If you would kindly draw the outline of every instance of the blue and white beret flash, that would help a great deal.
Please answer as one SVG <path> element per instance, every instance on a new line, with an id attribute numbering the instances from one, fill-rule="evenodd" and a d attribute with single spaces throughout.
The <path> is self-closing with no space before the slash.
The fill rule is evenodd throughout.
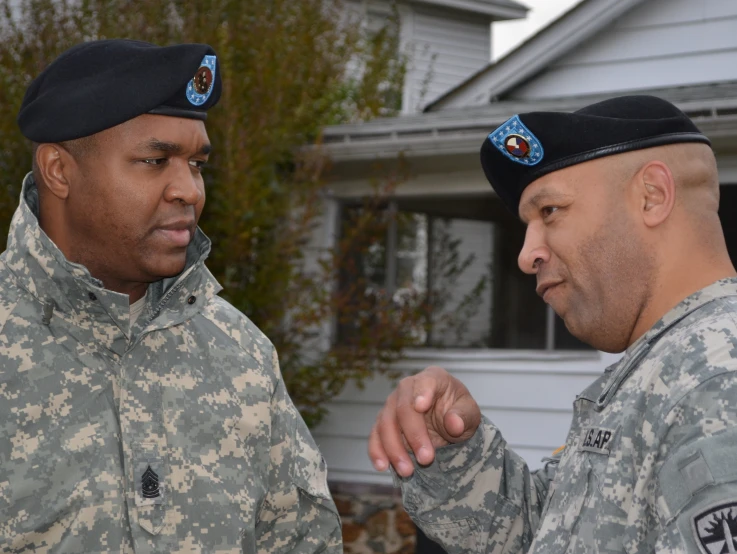
<path id="1" fill-rule="evenodd" d="M 555 112 L 532 112 L 515 115 L 490 134 L 481 146 L 481 164 L 488 181 L 510 211 L 517 216 L 521 196 L 525 188 L 535 180 L 552 172 L 597 158 L 663 145 L 690 142 L 711 145 L 710 141 L 682 111 L 668 101 L 652 96 L 641 95 L 614 98 L 585 107 L 573 113 Z"/>
<path id="2" fill-rule="evenodd" d="M 115 126 L 143 114 L 156 114 L 205 120 L 209 109 L 219 101 L 222 88 L 221 73 L 214 50 L 206 44 L 184 44 L 162 47 L 145 42 L 123 39 L 83 42 L 64 52 L 38 75 L 28 87 L 19 112 L 17 122 L 23 135 L 36 143 L 60 142 L 85 137 Z"/>

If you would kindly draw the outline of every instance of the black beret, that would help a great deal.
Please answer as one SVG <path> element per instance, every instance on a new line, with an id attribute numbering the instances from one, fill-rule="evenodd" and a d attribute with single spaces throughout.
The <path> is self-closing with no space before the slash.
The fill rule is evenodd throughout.
<path id="1" fill-rule="evenodd" d="M 17 121 L 23 135 L 36 143 L 60 142 L 91 135 L 147 113 L 204 120 L 208 109 L 218 102 L 222 89 L 221 73 L 214 50 L 206 44 L 185 44 L 162 47 L 140 41 L 118 39 L 86 42 L 73 47 L 63 53 L 47 67 L 29 86 L 24 97 Z"/>
<path id="2" fill-rule="evenodd" d="M 549 173 L 596 158 L 663 145 L 688 142 L 711 144 L 708 140 L 685 114 L 672 104 L 660 98 L 641 95 L 614 98 L 585 107 L 573 113 L 553 112 L 532 112 L 515 115 L 489 135 L 481 147 L 481 163 L 487 179 L 509 210 L 518 215 L 519 202 L 524 189 L 535 180 Z"/>

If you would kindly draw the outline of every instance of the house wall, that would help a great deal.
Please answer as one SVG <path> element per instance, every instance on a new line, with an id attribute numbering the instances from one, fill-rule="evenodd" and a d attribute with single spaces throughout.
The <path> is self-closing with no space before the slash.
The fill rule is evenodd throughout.
<path id="1" fill-rule="evenodd" d="M 402 113 L 419 113 L 424 106 L 487 65 L 491 59 L 491 17 L 440 7 L 423 5 L 407 2 L 399 2 L 396 6 L 387 0 L 348 0 L 345 7 L 345 21 L 352 25 L 359 21 L 369 32 L 378 32 L 395 13 L 399 16 L 400 53 L 408 56 L 408 65 L 402 100 Z M 348 73 L 356 73 L 359 69 L 350 65 Z"/>
<path id="2" fill-rule="evenodd" d="M 405 83 L 405 91 L 403 99 L 403 113 L 419 112 L 427 104 L 487 65 L 491 58 L 491 26 L 488 18 L 428 6 L 412 5 L 402 11 L 402 38 L 405 49 L 410 55 L 410 63 Z"/>
<path id="3" fill-rule="evenodd" d="M 529 100 L 574 95 L 687 85 L 725 81 L 737 79 L 737 2 L 730 0 L 648 0 L 629 12 L 618 21 L 556 62 L 543 73 L 512 91 L 509 97 Z"/>

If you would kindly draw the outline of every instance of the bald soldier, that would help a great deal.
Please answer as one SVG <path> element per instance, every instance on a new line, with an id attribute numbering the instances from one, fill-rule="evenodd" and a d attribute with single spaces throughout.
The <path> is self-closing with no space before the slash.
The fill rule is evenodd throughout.
<path id="1" fill-rule="evenodd" d="M 534 472 L 506 443 L 500 430 L 485 418 L 464 385 L 437 366 L 402 381 L 383 407 L 370 437 L 369 454 L 378 470 L 392 465 L 400 478 L 404 504 L 415 522 L 450 553 L 539 554 L 717 554 L 737 552 L 737 277 L 727 252 L 718 214 L 719 183 L 716 165 L 708 140 L 678 108 L 655 97 L 639 96 L 608 100 L 571 114 L 540 112 L 517 115 L 488 136 L 481 153 L 484 172 L 501 199 L 526 225 L 526 238 L 518 259 L 521 270 L 537 277 L 537 293 L 559 314 L 572 334 L 598 350 L 625 354 L 575 399 L 573 421 L 564 446 Z"/>
<path id="2" fill-rule="evenodd" d="M 23 181 L 20 203 L 11 223 L 7 249 L 0 257 L 0 553 L 281 553 L 342 552 L 339 520 L 327 487 L 325 465 L 309 432 L 286 392 L 273 344 L 242 314 L 217 295 L 221 288 L 205 266 L 211 243 L 196 225 L 206 200 L 201 170 L 212 148 L 205 128 L 206 112 L 217 103 L 222 89 L 220 65 L 214 49 L 201 43 L 159 47 L 134 40 L 86 42 L 63 53 L 29 85 L 18 118 L 21 133 L 34 143 L 33 171 Z"/>

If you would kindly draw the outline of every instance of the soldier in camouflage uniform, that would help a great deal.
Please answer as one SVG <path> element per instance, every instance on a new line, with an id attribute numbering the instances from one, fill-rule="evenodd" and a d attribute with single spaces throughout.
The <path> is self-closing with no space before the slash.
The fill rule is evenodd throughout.
<path id="1" fill-rule="evenodd" d="M 18 119 L 22 133 L 34 142 L 34 170 L 23 182 L 20 204 L 12 221 L 7 249 L 0 258 L 0 552 L 141 553 L 342 552 L 339 518 L 327 487 L 325 465 L 312 437 L 285 390 L 273 344 L 243 315 L 217 295 L 221 288 L 205 266 L 211 243 L 195 225 L 205 200 L 201 169 L 210 149 L 204 124 L 207 110 L 217 102 L 222 87 L 216 55 L 209 46 L 193 44 L 161 48 L 145 43 L 118 40 L 87 43 L 71 49 L 49 66 L 29 87 Z"/>
<path id="2" fill-rule="evenodd" d="M 595 104 L 572 114 L 536 112 L 515 116 L 491 134 L 482 147 L 482 164 L 488 179 L 506 205 L 528 225 L 519 263 L 522 270 L 537 276 L 539 294 L 562 316 L 571 333 L 598 349 L 625 355 L 575 399 L 573 421 L 565 445 L 534 472 L 508 447 L 500 431 L 481 414 L 465 386 L 436 366 L 402 381 L 380 413 L 370 439 L 369 454 L 378 470 L 393 466 L 401 484 L 405 506 L 416 523 L 450 553 L 539 554 L 721 554 L 737 552 L 737 282 L 718 217 L 719 183 L 715 160 L 706 138 L 675 106 L 654 97 L 625 97 Z"/>

